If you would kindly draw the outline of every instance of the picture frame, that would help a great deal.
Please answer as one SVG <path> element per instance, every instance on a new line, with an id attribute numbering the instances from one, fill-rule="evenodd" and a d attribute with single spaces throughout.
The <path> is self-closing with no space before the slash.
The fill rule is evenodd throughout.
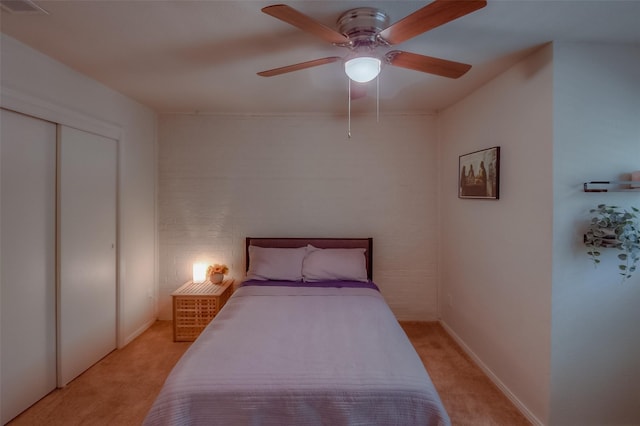
<path id="1" fill-rule="evenodd" d="M 500 146 L 493 147 L 473 152 L 459 156 L 458 187 L 458 197 L 462 199 L 482 199 L 499 200 L 500 168 Z"/>

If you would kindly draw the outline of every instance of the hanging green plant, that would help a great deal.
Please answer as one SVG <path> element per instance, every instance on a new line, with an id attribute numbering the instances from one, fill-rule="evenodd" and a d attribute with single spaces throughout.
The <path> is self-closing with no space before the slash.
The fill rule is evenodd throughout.
<path id="1" fill-rule="evenodd" d="M 609 247 L 623 251 L 617 256 L 620 261 L 618 267 L 623 281 L 631 277 L 636 270 L 640 257 L 640 224 L 638 216 L 640 209 L 631 206 L 631 211 L 615 206 L 601 204 L 595 209 L 591 209 L 590 213 L 594 214 L 585 235 L 585 244 L 588 249 L 587 253 L 592 259 L 596 267 L 600 262 L 600 249 Z"/>

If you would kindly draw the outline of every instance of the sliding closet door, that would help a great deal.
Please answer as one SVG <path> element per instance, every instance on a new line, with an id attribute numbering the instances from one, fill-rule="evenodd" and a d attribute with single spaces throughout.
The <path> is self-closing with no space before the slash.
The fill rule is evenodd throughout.
<path id="1" fill-rule="evenodd" d="M 0 224 L 1 245 L 0 250 L 1 316 L 0 377 L 1 421 L 3 425 L 56 387 L 55 268 L 56 124 L 4 110 L 0 110 L 1 133 L 0 138 Z"/>
<path id="2" fill-rule="evenodd" d="M 58 386 L 63 386 L 116 348 L 116 162 L 117 142 L 110 139 L 59 125 L 59 292 L 58 296 L 59 310 Z"/>

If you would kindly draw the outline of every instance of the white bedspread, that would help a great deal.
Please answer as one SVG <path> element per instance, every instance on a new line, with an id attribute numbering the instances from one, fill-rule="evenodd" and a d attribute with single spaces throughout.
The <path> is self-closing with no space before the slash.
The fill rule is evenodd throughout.
<path id="1" fill-rule="evenodd" d="M 243 287 L 236 292 L 174 368 L 145 420 L 146 425 L 449 425 L 450 421 L 438 395 L 420 359 L 381 295 L 374 289 L 355 288 Z"/>

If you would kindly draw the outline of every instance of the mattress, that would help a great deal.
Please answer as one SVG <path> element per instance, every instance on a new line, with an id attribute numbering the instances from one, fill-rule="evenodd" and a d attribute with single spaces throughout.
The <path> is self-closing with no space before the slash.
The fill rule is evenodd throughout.
<path id="1" fill-rule="evenodd" d="M 172 370 L 145 420 L 144 425 L 444 425 L 450 425 L 449 418 L 423 364 L 380 293 L 375 286 L 333 285 L 246 285 L 239 288 Z"/>

